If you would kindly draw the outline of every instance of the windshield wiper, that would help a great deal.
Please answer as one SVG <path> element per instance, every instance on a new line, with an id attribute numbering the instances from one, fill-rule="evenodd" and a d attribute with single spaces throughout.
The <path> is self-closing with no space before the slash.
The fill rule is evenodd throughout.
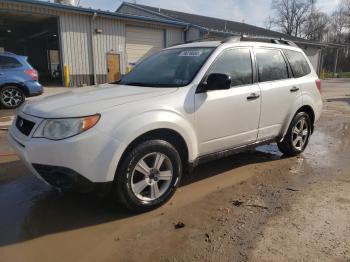
<path id="1" fill-rule="evenodd" d="M 119 84 L 123 85 L 138 86 L 148 86 L 148 84 L 139 82 L 125 82 L 127 83 L 120 82 Z"/>
<path id="2" fill-rule="evenodd" d="M 150 83 L 134 82 L 125 82 L 127 83 L 120 82 L 119 84 L 123 85 L 136 86 L 153 87 L 177 87 L 174 85 L 164 84 Z"/>

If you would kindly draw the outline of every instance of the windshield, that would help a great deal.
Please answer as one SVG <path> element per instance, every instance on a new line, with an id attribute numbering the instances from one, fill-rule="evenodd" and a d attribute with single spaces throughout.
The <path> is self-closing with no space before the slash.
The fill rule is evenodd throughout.
<path id="1" fill-rule="evenodd" d="M 119 84 L 128 85 L 133 85 L 151 87 L 179 87 L 188 85 L 193 79 L 204 63 L 208 59 L 214 48 L 206 48 L 181 48 L 164 50 L 149 57 L 144 60 L 139 64 L 128 74 L 123 77 Z"/>

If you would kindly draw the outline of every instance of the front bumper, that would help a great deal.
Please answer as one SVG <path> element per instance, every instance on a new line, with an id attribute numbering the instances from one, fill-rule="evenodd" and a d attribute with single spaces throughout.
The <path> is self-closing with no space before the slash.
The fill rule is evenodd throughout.
<path id="1" fill-rule="evenodd" d="M 27 137 L 18 130 L 15 123 L 17 119 L 9 129 L 8 138 L 11 145 L 30 171 L 42 180 L 51 185 L 65 189 L 71 189 L 81 191 L 91 191 L 92 189 L 105 187 L 113 181 L 117 166 L 116 155 L 123 147 L 121 143 L 115 139 L 94 128 L 76 136 L 64 140 L 56 141 L 40 138 L 33 138 L 32 136 L 42 119 L 20 113 L 20 116 L 36 123 L 30 134 Z"/>
<path id="2" fill-rule="evenodd" d="M 49 184 L 53 186 L 62 190 L 68 191 L 85 192 L 90 192 L 95 191 L 104 194 L 110 192 L 113 184 L 112 182 L 100 183 L 94 183 L 87 179 L 83 176 L 71 169 L 64 167 L 48 166 L 50 165 L 33 164 L 32 166 L 39 175 Z"/>

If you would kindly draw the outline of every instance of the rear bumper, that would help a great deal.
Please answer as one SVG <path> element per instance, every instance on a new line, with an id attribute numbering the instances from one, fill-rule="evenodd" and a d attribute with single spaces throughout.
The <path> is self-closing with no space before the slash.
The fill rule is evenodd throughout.
<path id="1" fill-rule="evenodd" d="M 26 81 L 24 84 L 26 88 L 26 96 L 29 97 L 41 95 L 43 92 L 43 87 L 39 82 L 35 81 Z"/>

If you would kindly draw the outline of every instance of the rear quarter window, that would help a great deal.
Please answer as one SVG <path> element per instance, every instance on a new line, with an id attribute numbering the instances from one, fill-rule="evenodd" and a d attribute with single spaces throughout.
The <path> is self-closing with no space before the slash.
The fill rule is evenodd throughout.
<path id="1" fill-rule="evenodd" d="M 12 57 L 4 56 L 0 56 L 0 68 L 2 69 L 15 68 L 22 67 L 22 64 L 16 59 Z"/>
<path id="2" fill-rule="evenodd" d="M 311 73 L 311 70 L 309 65 L 303 54 L 300 52 L 288 50 L 284 50 L 284 52 L 289 62 L 295 78 L 299 78 L 307 75 Z"/>

